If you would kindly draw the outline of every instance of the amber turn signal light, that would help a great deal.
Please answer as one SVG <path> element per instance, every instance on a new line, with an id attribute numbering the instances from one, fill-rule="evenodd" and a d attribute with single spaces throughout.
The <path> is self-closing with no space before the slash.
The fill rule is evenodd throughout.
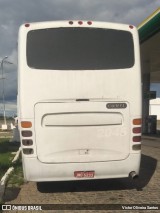
<path id="1" fill-rule="evenodd" d="M 32 127 L 32 123 L 28 121 L 22 121 L 21 123 L 21 127 L 24 128 L 31 128 Z"/>
<path id="2" fill-rule="evenodd" d="M 142 119 L 138 119 L 140 118 L 137 119 L 133 119 L 133 124 L 136 125 L 141 125 L 142 123 Z"/>

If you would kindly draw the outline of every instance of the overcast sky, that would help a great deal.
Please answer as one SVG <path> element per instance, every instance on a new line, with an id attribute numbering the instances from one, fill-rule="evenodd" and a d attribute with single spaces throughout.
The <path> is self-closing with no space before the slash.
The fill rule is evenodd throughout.
<path id="1" fill-rule="evenodd" d="M 4 68 L 6 73 L 5 88 L 6 104 L 6 108 L 8 115 L 12 115 L 16 110 L 17 80 L 17 38 L 19 26 L 24 23 L 28 22 L 32 22 L 58 20 L 93 20 L 102 21 L 123 23 L 132 24 L 138 26 L 143 20 L 157 9 L 160 5 L 160 0 L 0 0 L 0 62 L 5 56 L 9 56 L 7 60 L 14 64 L 4 64 Z M 0 80 L 0 114 L 3 110 L 2 99 L 2 80 Z M 1 69 L 0 71 L 0 79 L 1 77 Z"/>

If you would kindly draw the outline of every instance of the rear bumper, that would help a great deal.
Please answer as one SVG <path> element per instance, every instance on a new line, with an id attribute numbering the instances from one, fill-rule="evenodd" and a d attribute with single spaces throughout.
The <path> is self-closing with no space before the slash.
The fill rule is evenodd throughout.
<path id="1" fill-rule="evenodd" d="M 130 154 L 128 158 L 124 160 L 118 161 L 99 162 L 85 163 L 76 163 L 54 164 L 48 164 L 42 163 L 36 158 L 26 158 L 28 157 L 23 158 L 23 160 L 24 178 L 28 181 L 34 181 L 38 182 L 45 181 L 57 181 L 78 180 L 83 180 L 86 178 L 79 179 L 74 177 L 74 172 L 77 171 L 95 171 L 95 175 L 94 179 L 100 179 L 119 178 L 128 177 L 130 172 L 135 171 L 138 175 L 139 173 L 141 155 L 140 153 L 138 154 Z"/>

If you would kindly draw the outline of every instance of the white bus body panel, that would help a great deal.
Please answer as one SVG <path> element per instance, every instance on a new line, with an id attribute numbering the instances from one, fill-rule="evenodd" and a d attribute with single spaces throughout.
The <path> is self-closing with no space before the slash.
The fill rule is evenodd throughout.
<path id="1" fill-rule="evenodd" d="M 42 181 L 59 181 L 89 179 L 87 178 L 75 178 L 74 176 L 74 172 L 77 171 L 95 171 L 95 174 L 94 179 L 98 179 L 119 178 L 124 178 L 128 177 L 130 172 L 135 170 L 136 174 L 139 174 L 140 161 L 141 157 L 140 152 L 135 154 L 130 154 L 128 158 L 124 160 L 118 161 L 99 162 L 81 163 L 58 163 L 52 164 L 42 163 L 36 158 L 23 158 L 24 173 L 24 177 L 26 180 L 33 181 L 41 182 Z"/>

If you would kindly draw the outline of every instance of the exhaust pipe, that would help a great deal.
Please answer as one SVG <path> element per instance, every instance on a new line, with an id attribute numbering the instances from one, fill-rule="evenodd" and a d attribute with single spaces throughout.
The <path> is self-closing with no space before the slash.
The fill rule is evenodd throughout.
<path id="1" fill-rule="evenodd" d="M 133 179 L 137 179 L 138 178 L 138 174 L 134 171 L 133 171 L 129 173 L 129 177 L 131 177 Z"/>

